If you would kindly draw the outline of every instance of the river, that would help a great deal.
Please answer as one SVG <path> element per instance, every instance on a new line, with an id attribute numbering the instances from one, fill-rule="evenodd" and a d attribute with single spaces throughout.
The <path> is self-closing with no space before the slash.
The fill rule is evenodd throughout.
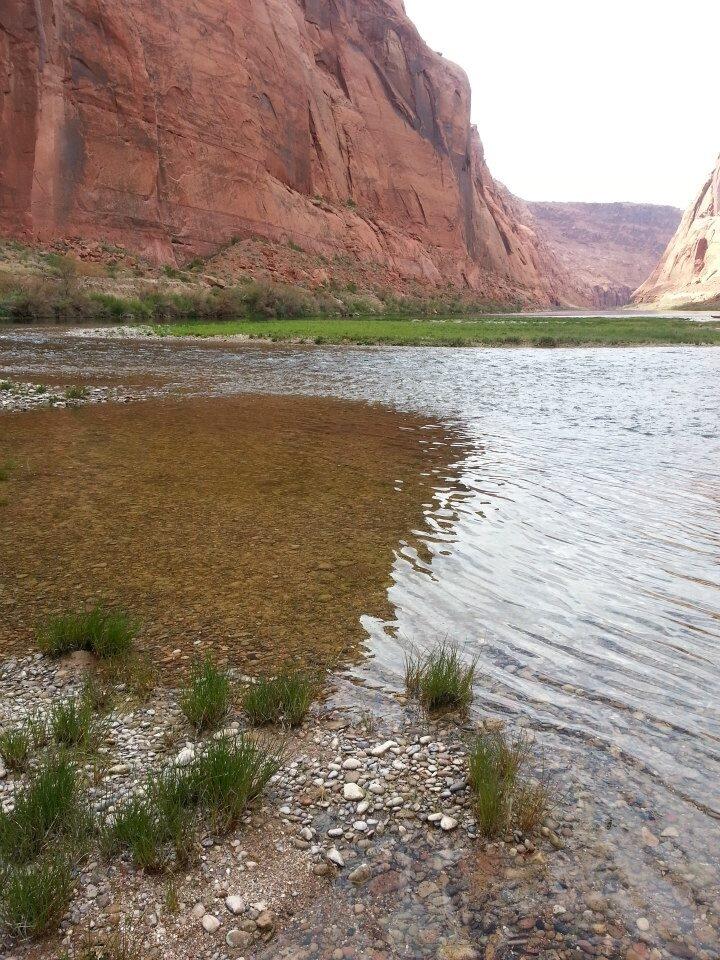
<path id="1" fill-rule="evenodd" d="M 0 330 L 0 376 L 22 379 L 131 383 L 139 394 L 184 395 L 282 394 L 326 397 L 385 405 L 446 427 L 456 439 L 451 466 L 433 479 L 422 522 L 395 546 L 390 589 L 391 617 L 364 616 L 366 659 L 354 672 L 370 689 L 400 689 L 404 650 L 449 637 L 478 659 L 477 711 L 505 715 L 537 733 L 550 753 L 560 756 L 588 793 L 596 822 L 613 845 L 627 901 L 649 902 L 684 930 L 717 907 L 720 846 L 720 441 L 719 429 L 720 350 L 700 348 L 565 349 L 559 350 L 292 347 L 70 337 L 58 329 Z"/>

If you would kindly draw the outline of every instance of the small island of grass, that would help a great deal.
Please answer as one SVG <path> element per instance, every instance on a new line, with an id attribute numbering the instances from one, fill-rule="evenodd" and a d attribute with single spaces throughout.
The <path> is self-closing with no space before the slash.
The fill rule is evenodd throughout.
<path id="1" fill-rule="evenodd" d="M 297 342 L 321 344 L 393 345 L 416 346 L 529 346 L 542 347 L 652 345 L 720 345 L 720 322 L 700 323 L 688 320 L 650 317 L 546 317 L 484 316 L 474 319 L 416 319 L 368 318 L 344 319 L 332 318 L 300 319 L 234 320 L 219 322 L 187 321 L 153 325 L 152 331 L 160 336 L 229 337 L 239 337 L 276 342 Z"/>

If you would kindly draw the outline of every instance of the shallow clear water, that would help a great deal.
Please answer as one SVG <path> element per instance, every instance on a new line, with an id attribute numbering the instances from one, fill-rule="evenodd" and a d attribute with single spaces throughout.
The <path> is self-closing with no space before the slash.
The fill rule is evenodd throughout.
<path id="1" fill-rule="evenodd" d="M 371 658 L 361 672 L 370 685 L 400 685 L 404 647 L 445 637 L 461 641 L 479 660 L 479 709 L 505 712 L 541 733 L 550 749 L 569 759 L 616 843 L 625 884 L 649 894 L 679 923 L 717 898 L 720 800 L 720 442 L 718 431 L 720 350 L 672 348 L 533 350 L 293 348 L 216 344 L 85 340 L 38 329 L 0 332 L 0 375 L 42 380 L 52 373 L 70 380 L 159 378 L 163 391 L 232 393 L 239 391 L 315 394 L 385 403 L 451 424 L 460 437 L 455 468 L 436 482 L 433 500 L 427 503 L 422 550 L 398 544 L 390 598 L 396 615 L 390 623 L 365 619 Z M 643 826 L 656 835 L 673 826 L 680 835 L 652 850 L 640 837 Z"/>

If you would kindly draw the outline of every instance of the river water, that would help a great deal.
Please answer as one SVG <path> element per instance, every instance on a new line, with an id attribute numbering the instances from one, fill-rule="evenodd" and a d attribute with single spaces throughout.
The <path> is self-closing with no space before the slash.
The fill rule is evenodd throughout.
<path id="1" fill-rule="evenodd" d="M 458 439 L 453 467 L 434 481 L 422 526 L 396 546 L 389 597 L 394 613 L 390 621 L 364 617 L 368 657 L 358 673 L 369 687 L 399 689 L 406 647 L 450 637 L 478 659 L 479 713 L 503 714 L 536 732 L 586 789 L 597 821 L 614 844 L 628 901 L 648 903 L 679 927 L 717 921 L 720 833 L 720 350 L 697 348 L 570 349 L 562 350 L 297 347 L 88 339 L 37 329 L 0 331 L 0 375 L 41 381 L 55 375 L 69 381 L 138 382 L 152 374 L 161 393 L 230 394 L 239 392 L 317 395 L 386 404 L 446 425 Z"/>

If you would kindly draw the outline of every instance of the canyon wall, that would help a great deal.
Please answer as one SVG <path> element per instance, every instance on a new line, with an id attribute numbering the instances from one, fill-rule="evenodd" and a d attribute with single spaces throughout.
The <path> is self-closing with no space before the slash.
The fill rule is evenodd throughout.
<path id="1" fill-rule="evenodd" d="M 696 200 L 688 209 L 655 270 L 636 292 L 633 299 L 636 304 L 653 306 L 661 309 L 710 306 L 720 307 L 720 156 L 717 166 L 702 187 Z"/>
<path id="2" fill-rule="evenodd" d="M 579 286 L 584 288 L 589 303 L 607 308 L 628 304 L 634 291 L 651 273 L 680 222 L 683 212 L 675 207 L 627 203 L 526 203 L 536 229 L 552 249 L 567 274 L 571 275 Z"/>
<path id="3" fill-rule="evenodd" d="M 214 252 L 233 238 L 264 237 L 330 256 L 342 254 L 383 264 L 392 273 L 440 288 L 449 284 L 505 301 L 551 304 L 578 302 L 583 296 L 531 225 L 517 219 L 513 198 L 491 178 L 477 130 L 470 125 L 470 88 L 464 72 L 429 49 L 407 17 L 400 0 L 127 0 L 3 0 L 0 15 L 0 231 L 35 242 L 74 236 L 120 244 L 160 262 L 179 262 Z"/>

